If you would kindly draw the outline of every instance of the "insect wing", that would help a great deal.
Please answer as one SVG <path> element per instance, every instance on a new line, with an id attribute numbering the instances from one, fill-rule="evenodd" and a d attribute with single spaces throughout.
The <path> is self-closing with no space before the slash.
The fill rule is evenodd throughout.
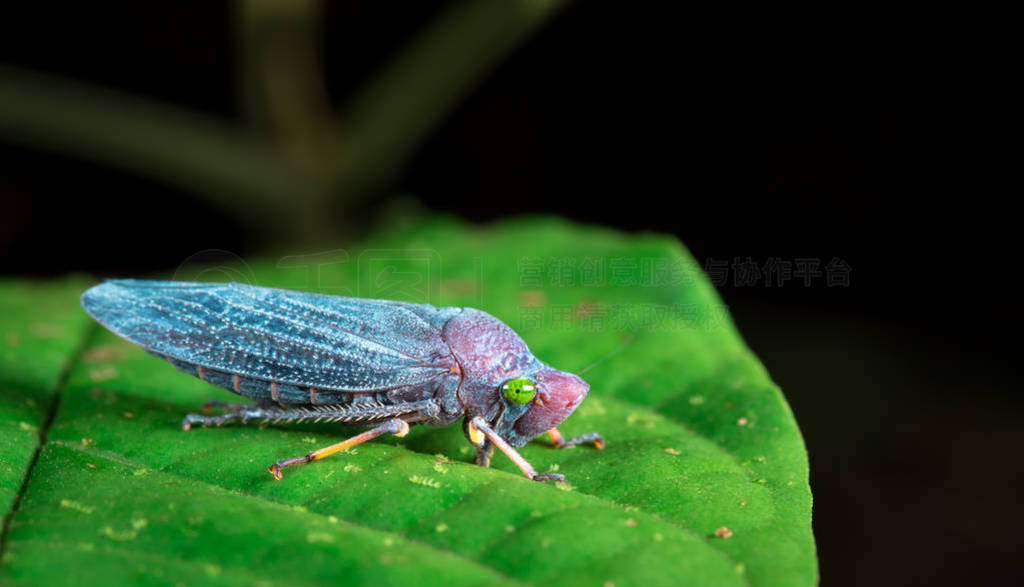
<path id="1" fill-rule="evenodd" d="M 116 334 L 154 353 L 189 363 L 246 377 L 295 385 L 351 392 L 376 391 L 421 383 L 441 377 L 452 366 L 451 352 L 440 336 L 444 323 L 461 309 L 398 302 L 329 296 L 237 284 L 215 284 L 136 280 L 111 280 L 87 290 L 82 297 L 82 306 L 94 318 Z"/>

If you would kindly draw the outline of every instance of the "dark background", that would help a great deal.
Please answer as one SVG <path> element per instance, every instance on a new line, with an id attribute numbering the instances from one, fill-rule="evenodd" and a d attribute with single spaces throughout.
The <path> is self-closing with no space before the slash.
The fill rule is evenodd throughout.
<path id="1" fill-rule="evenodd" d="M 394 194 L 410 194 L 424 206 L 482 222 L 518 213 L 547 212 L 630 230 L 654 230 L 676 234 L 702 263 L 749 257 L 761 266 L 773 259 L 841 259 L 851 267 L 849 287 L 827 287 L 825 280 L 737 286 L 731 272 L 718 287 L 746 339 L 784 390 L 808 443 L 821 576 L 826 584 L 958 584 L 1014 578 L 1021 545 L 1017 494 L 1022 478 L 1018 452 L 1021 409 L 1015 343 L 1021 320 L 1016 216 L 1004 202 L 1012 192 L 998 180 L 1010 160 L 998 81 L 1006 75 L 992 60 L 998 38 L 919 15 L 902 20 L 891 14 L 713 15 L 579 3 L 570 5 L 496 67 L 422 145 L 398 177 L 348 213 L 367 227 L 394 210 Z M 173 267 L 197 250 L 219 248 L 250 256 L 269 246 L 229 214 L 173 186 L 104 166 L 0 141 L 0 251 L 3 274 L 54 275 L 78 269 L 102 275 L 131 275 Z M 19 8 L 0 23 L 0 62 L 95 83 L 237 120 L 232 23 L 226 6 L 128 5 Z M 324 16 L 323 68 L 332 104 L 342 102 L 436 15 L 442 3 L 397 7 L 368 2 L 331 3 Z"/>

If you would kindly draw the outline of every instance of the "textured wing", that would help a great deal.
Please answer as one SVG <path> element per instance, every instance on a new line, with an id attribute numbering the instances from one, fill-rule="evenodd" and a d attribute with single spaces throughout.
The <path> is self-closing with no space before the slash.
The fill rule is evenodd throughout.
<path id="1" fill-rule="evenodd" d="M 159 355 L 240 376 L 337 391 L 377 391 L 435 380 L 454 365 L 451 353 L 440 334 L 445 321 L 462 310 L 390 301 L 339 297 L 236 284 L 214 284 L 137 280 L 111 280 L 87 290 L 82 297 L 82 306 L 91 316 L 118 335 Z"/>

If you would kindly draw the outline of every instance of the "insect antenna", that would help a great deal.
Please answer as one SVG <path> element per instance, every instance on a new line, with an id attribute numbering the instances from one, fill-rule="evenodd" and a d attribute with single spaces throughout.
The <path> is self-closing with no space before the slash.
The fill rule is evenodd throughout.
<path id="1" fill-rule="evenodd" d="M 630 344 L 634 341 L 636 335 L 630 334 L 620 345 L 605 355 L 575 373 L 576 375 L 580 376 L 590 370 L 622 351 Z"/>

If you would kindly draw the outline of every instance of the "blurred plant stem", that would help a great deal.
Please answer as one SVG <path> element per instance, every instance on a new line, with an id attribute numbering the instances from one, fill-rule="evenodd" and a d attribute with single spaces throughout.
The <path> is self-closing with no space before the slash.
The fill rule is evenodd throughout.
<path id="1" fill-rule="evenodd" d="M 249 130 L 223 120 L 77 82 L 0 66 L 0 140 L 90 160 L 163 181 L 203 196 L 243 222 L 249 230 L 293 244 L 337 240 L 347 227 L 348 213 L 367 198 L 387 188 L 429 134 L 484 79 L 489 71 L 561 8 L 567 0 L 456 1 L 448 5 L 377 77 L 351 99 L 339 118 L 331 112 L 320 58 L 323 4 L 316 0 L 240 0 L 237 5 L 238 101 Z"/>
<path id="2" fill-rule="evenodd" d="M 429 26 L 375 79 L 351 100 L 343 113 L 344 133 L 339 133 L 341 140 L 333 146 L 321 189 L 339 194 L 342 202 L 350 203 L 382 189 L 399 173 L 418 147 L 448 114 L 455 109 L 486 76 L 488 72 L 555 14 L 568 0 L 529 0 L 485 2 L 469 0 L 453 3 Z"/>
<path id="3" fill-rule="evenodd" d="M 224 120 L 119 92 L 56 77 L 0 66 L 0 140 L 80 158 L 154 178 L 203 196 L 251 225 L 271 219 L 291 181 L 270 144 L 247 135 L 239 128 Z M 83 198 L 95 192 L 83 186 Z"/>
<path id="4" fill-rule="evenodd" d="M 288 164 L 304 179 L 314 175 L 326 163 L 320 159 L 327 146 L 338 140 L 322 66 L 321 51 L 323 5 L 315 0 L 243 0 L 237 3 L 237 76 L 236 91 L 239 109 L 247 121 L 278 144 Z"/>

